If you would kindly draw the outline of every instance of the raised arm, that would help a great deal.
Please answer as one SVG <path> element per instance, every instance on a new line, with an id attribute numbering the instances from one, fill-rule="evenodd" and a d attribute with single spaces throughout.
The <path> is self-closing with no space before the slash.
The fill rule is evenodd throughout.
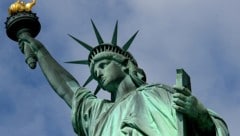
<path id="1" fill-rule="evenodd" d="M 21 49 L 23 50 L 28 46 L 30 47 L 36 56 L 41 69 L 44 75 L 55 92 L 67 103 L 70 108 L 72 107 L 72 100 L 73 94 L 80 86 L 76 79 L 58 63 L 50 54 L 41 42 L 31 37 L 29 33 L 24 33 L 19 36 L 19 39 L 20 37 L 19 44 Z"/>

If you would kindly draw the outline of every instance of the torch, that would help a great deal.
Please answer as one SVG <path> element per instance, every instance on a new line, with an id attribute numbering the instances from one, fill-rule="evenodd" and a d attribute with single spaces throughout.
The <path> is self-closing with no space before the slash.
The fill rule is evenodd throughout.
<path id="1" fill-rule="evenodd" d="M 36 4 L 36 0 L 32 0 L 32 1 L 28 3 L 22 2 L 24 1 L 17 0 L 15 3 L 11 4 L 8 10 L 9 14 L 5 23 L 6 27 L 6 32 L 8 37 L 14 41 L 18 42 L 20 39 L 27 35 L 28 36 L 30 36 L 34 38 L 37 36 L 40 31 L 41 26 L 37 16 L 36 17 L 36 13 L 34 13 L 31 11 L 32 7 Z M 37 61 L 37 58 L 31 49 L 27 42 L 24 42 L 23 51 L 25 55 L 25 61 L 31 69 L 35 69 Z"/>

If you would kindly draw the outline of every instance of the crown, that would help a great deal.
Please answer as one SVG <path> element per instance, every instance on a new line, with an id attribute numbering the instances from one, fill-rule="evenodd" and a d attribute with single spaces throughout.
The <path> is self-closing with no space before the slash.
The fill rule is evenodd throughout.
<path id="1" fill-rule="evenodd" d="M 110 58 L 114 60 L 119 61 L 127 59 L 131 61 L 135 66 L 138 66 L 136 61 L 132 55 L 127 51 L 136 36 L 138 32 L 138 30 L 122 47 L 122 48 L 117 45 L 117 39 L 118 25 L 118 21 L 116 22 L 113 34 L 111 43 L 105 43 L 102 38 L 100 34 L 93 21 L 91 20 L 92 25 L 97 39 L 98 41 L 98 45 L 95 47 L 94 48 L 88 44 L 84 42 L 69 34 L 70 37 L 85 48 L 90 52 L 87 60 L 79 60 L 66 62 L 66 63 L 81 64 L 89 65 L 91 73 L 93 73 L 93 68 L 96 60 L 107 58 Z M 86 81 L 83 86 L 84 87 L 94 79 L 93 74 L 91 74 Z M 94 92 L 95 96 L 98 93 L 101 88 L 100 85 L 98 85 Z"/>

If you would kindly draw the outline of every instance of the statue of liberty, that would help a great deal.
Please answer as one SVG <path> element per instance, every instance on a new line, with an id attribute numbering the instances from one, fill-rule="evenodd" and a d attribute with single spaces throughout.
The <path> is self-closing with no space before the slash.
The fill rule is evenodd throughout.
<path id="1" fill-rule="evenodd" d="M 9 7 L 9 16 L 6 23 L 7 34 L 10 39 L 19 42 L 20 48 L 25 55 L 26 61 L 30 68 L 35 68 L 37 61 L 42 71 L 42 72 L 55 92 L 61 97 L 72 110 L 72 122 L 75 132 L 80 136 L 229 136 L 227 126 L 223 119 L 211 110 L 204 107 L 202 103 L 197 98 L 191 94 L 190 79 L 187 82 L 187 86 L 183 85 L 183 81 L 177 80 L 176 86 L 170 86 L 162 84 L 148 84 L 144 70 L 139 67 L 137 62 L 131 53 L 127 51 L 138 32 L 136 32 L 121 48 L 117 43 L 118 22 L 115 26 L 111 42 L 107 43 L 103 40 L 93 21 L 92 23 L 98 42 L 97 46 L 92 46 L 82 41 L 71 35 L 68 35 L 89 51 L 88 59 L 83 60 L 72 61 L 68 63 L 84 64 L 88 65 L 91 73 L 84 85 L 80 85 L 77 80 L 54 59 L 41 42 L 34 38 L 40 32 L 40 24 L 35 13 L 31 13 L 31 7 L 36 4 L 36 0 L 26 4 L 19 0 Z M 111 100 L 98 99 L 96 95 L 101 88 L 111 94 Z M 94 79 L 99 82 L 94 93 L 85 86 Z M 183 71 L 180 76 L 180 77 L 185 75 Z"/>
<path id="2" fill-rule="evenodd" d="M 105 43 L 92 20 L 92 24 L 98 41 L 98 45 L 93 47 L 71 35 L 68 35 L 90 52 L 87 60 L 82 60 L 72 61 L 68 63 L 85 64 L 89 66 L 91 74 L 85 84 L 81 86 L 72 75 L 63 68 L 50 54 L 41 42 L 33 38 L 27 34 L 22 35 L 19 41 L 20 47 L 29 46 L 36 56 L 39 64 L 43 73 L 55 92 L 65 101 L 72 110 L 72 121 L 75 132 L 79 135 L 94 136 L 116 136 L 121 135 L 144 136 L 180 136 L 179 132 L 177 116 L 178 112 L 183 114 L 187 123 L 187 131 L 184 135 L 195 136 L 214 136 L 228 136 L 229 134 L 226 124 L 223 119 L 211 110 L 205 108 L 197 98 L 193 96 L 188 88 L 175 86 L 173 87 L 162 84 L 148 84 L 146 81 L 146 76 L 143 70 L 138 65 L 134 57 L 127 51 L 137 34 L 137 31 L 121 48 L 117 44 L 117 31 L 118 27 L 117 22 L 114 30 L 111 43 Z M 111 100 L 103 100 L 96 97 L 96 95 L 100 89 L 107 91 L 111 94 Z M 93 93 L 85 87 L 93 78 L 99 83 L 94 93 Z"/>

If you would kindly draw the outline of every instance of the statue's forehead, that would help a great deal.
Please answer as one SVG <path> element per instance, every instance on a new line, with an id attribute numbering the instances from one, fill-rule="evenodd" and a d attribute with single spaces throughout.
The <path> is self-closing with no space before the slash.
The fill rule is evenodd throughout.
<path id="1" fill-rule="evenodd" d="M 92 61 L 91 65 L 92 69 L 96 69 L 94 68 L 98 67 L 99 64 L 108 62 L 112 62 L 112 61 L 120 63 L 115 59 L 113 58 L 105 57 L 107 58 L 103 58 L 97 59 Z"/>
<path id="2" fill-rule="evenodd" d="M 107 56 L 106 57 L 96 58 L 92 59 L 90 66 L 90 69 L 91 73 L 94 73 L 94 71 L 97 65 L 101 63 L 102 62 L 107 62 L 105 61 L 114 62 L 121 63 L 121 61 L 120 61 L 118 57 L 118 59 L 112 56 L 113 57 Z"/>
<path id="3" fill-rule="evenodd" d="M 106 61 L 106 60 L 111 61 L 112 61 L 112 59 L 107 57 L 101 57 L 103 58 L 98 58 L 92 59 L 90 65 L 90 69 L 91 73 L 93 73 L 96 66 L 96 64 Z"/>
<path id="4" fill-rule="evenodd" d="M 99 56 L 101 57 L 97 57 L 91 60 L 93 61 L 90 63 L 94 63 L 95 64 L 99 62 L 108 60 L 109 61 L 114 60 L 113 56 Z"/>
<path id="5" fill-rule="evenodd" d="M 94 68 L 99 65 L 99 64 L 113 61 L 113 59 L 103 58 L 105 59 L 101 59 L 94 61 L 94 66 L 93 64 L 94 67 L 92 68 Z"/>

